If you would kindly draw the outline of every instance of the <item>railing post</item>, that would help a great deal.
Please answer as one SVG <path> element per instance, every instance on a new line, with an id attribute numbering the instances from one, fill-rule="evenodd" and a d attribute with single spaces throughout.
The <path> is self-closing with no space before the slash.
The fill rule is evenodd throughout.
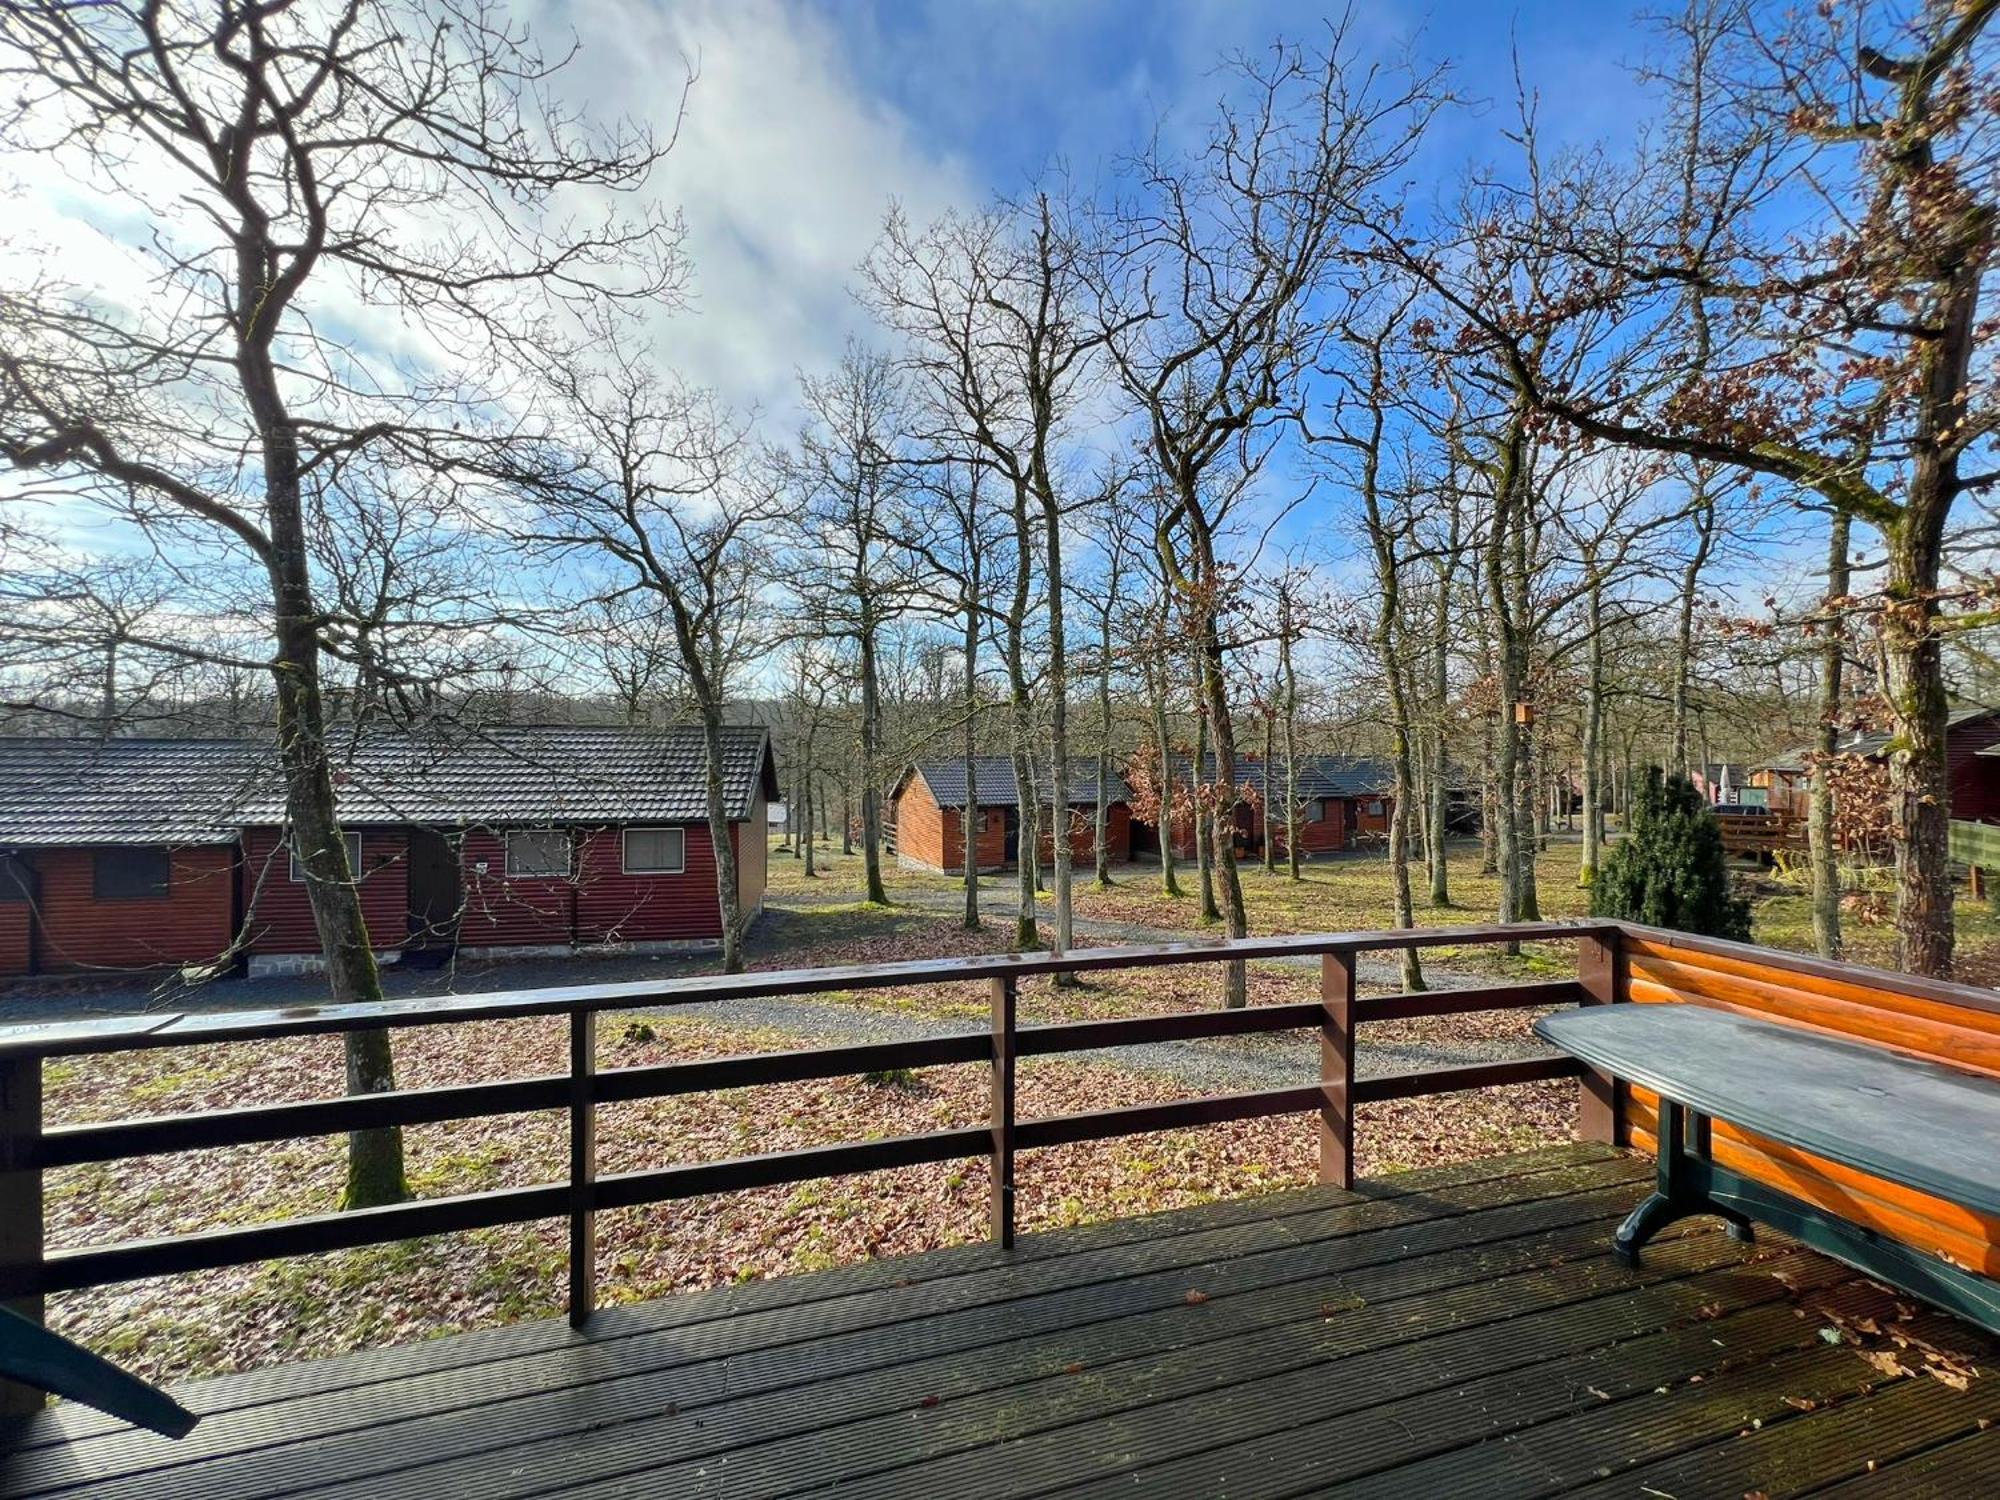
<path id="1" fill-rule="evenodd" d="M 579 1008 L 570 1015 L 569 1138 L 570 1142 L 569 1321 L 573 1328 L 583 1328 L 595 1308 L 596 1242 L 594 1213 L 595 1145 L 594 1081 L 596 1069 L 596 1012 Z"/>
<path id="2" fill-rule="evenodd" d="M 1354 1123 L 1352 1102 L 1354 1071 L 1355 958 L 1351 952 L 1332 952 L 1322 955 L 1321 1085 L 1324 1098 L 1320 1118 L 1320 1181 L 1346 1190 L 1354 1183 Z"/>
<path id="3" fill-rule="evenodd" d="M 1596 1070 L 1585 1069 L 1579 1080 L 1578 1139 L 1615 1145 L 1629 1144 L 1626 1084 Z M 1584 1005 L 1611 1004 L 1627 1000 L 1629 992 L 1627 961 L 1620 931 L 1613 929 L 1579 939 L 1578 980 Z"/>
<path id="4" fill-rule="evenodd" d="M 0 1059 L 0 1264 L 14 1270 L 35 1268 L 43 1263 L 45 1239 L 43 1172 L 28 1160 L 41 1137 L 43 1118 L 43 1070 L 40 1056 Z M 41 1409 L 45 1403 L 42 1391 L 0 1378 L 0 1416 L 21 1416 Z M 40 1294 L 7 1303 L 13 1311 L 38 1323 L 43 1321 L 44 1301 Z"/>
<path id="5" fill-rule="evenodd" d="M 990 1216 L 992 1238 L 1003 1248 L 1013 1247 L 1015 1230 L 1015 1166 L 1014 1161 L 1017 988 L 1012 975 L 991 980 L 993 1048 L 991 1066 L 991 1120 L 992 1142 Z"/>

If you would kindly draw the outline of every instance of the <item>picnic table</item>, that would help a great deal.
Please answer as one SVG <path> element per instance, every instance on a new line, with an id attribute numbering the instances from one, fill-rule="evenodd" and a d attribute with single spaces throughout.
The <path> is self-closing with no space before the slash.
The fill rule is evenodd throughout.
<path id="1" fill-rule="evenodd" d="M 2000 1216 L 2000 1080 L 1702 1005 L 1625 1003 L 1561 1012 L 1539 1019 L 1533 1028 L 1542 1038 L 1604 1073 L 1659 1095 L 1657 1189 L 1619 1226 L 1613 1248 L 1629 1262 L 1666 1225 L 1693 1214 L 1717 1214 L 1738 1237 L 1749 1237 L 1754 1222 L 1765 1222 L 1850 1265 L 2000 1333 L 2000 1282 L 1822 1210 L 1717 1162 L 1711 1148 L 1712 1122 L 1718 1119 L 1772 1141 L 1983 1214 Z"/>

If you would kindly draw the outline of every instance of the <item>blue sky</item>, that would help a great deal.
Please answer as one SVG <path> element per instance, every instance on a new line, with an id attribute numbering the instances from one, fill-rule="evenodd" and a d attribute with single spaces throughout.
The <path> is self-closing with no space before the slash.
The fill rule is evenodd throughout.
<path id="1" fill-rule="evenodd" d="M 1328 8 L 1258 0 L 1105 0 L 1030 0 L 1016 4 L 995 0 L 873 0 L 870 4 L 832 5 L 854 71 L 869 91 L 975 164 L 990 185 L 1004 190 L 1028 181 L 1048 161 L 1065 158 L 1080 173 L 1136 138 L 1159 116 L 1200 117 L 1215 86 L 1209 77 L 1222 54 L 1267 46 L 1277 36 L 1304 41 L 1326 34 Z M 1531 82 L 1544 91 L 1552 132 L 1584 137 L 1630 125 L 1632 83 L 1622 64 L 1638 55 L 1646 42 L 1619 4 L 1550 0 L 1514 8 L 1465 0 L 1427 6 L 1384 0 L 1361 0 L 1349 26 L 1363 55 L 1392 56 L 1407 42 L 1424 58 L 1450 61 L 1457 90 L 1506 105 L 1512 92 L 1512 53 L 1517 44 Z M 1492 117 L 1475 115 L 1448 120 L 1434 145 L 1441 164 L 1457 165 L 1489 147 Z"/>
<path id="2" fill-rule="evenodd" d="M 556 0 L 515 0 L 546 30 L 575 30 L 583 46 L 565 90 L 599 118 L 621 112 L 666 123 L 678 98 L 681 57 L 698 72 L 678 143 L 655 189 L 685 213 L 696 288 L 693 311 L 663 328 L 664 357 L 733 401 L 788 423 L 796 370 L 826 366 L 849 334 L 868 330 L 847 289 L 892 197 L 920 221 L 944 208 L 1022 189 L 1055 162 L 1090 183 L 1163 119 L 1169 129 L 1198 130 L 1220 89 L 1213 72 L 1224 53 L 1324 33 L 1326 8 L 1258 0 Z M 1622 7 L 1563 0 L 1508 9 L 1461 0 L 1426 7 L 1392 0 L 1357 0 L 1351 27 L 1358 56 L 1394 58 L 1409 44 L 1424 59 L 1449 61 L 1461 96 L 1489 102 L 1440 121 L 1412 191 L 1450 193 L 1468 165 L 1502 148 L 1494 132 L 1512 115 L 1511 49 L 1516 40 L 1543 101 L 1546 133 L 1580 139 L 1627 130 L 1636 112 L 1624 64 L 1646 46 Z"/>

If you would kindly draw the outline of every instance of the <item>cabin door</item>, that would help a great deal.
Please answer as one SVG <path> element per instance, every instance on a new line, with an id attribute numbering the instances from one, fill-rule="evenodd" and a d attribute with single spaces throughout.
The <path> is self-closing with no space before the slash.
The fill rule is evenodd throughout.
<path id="1" fill-rule="evenodd" d="M 1343 810 L 1342 837 L 1343 847 L 1352 848 L 1357 844 L 1359 833 L 1359 803 L 1351 798 L 1343 799 L 1342 806 Z"/>
<path id="2" fill-rule="evenodd" d="M 407 947 L 418 950 L 449 951 L 456 943 L 463 898 L 459 840 L 431 829 L 411 828 L 407 843 L 409 916 Z"/>
<path id="3" fill-rule="evenodd" d="M 1020 844 L 1020 819 L 1018 809 L 1009 807 L 1004 810 L 1003 839 L 1003 863 L 1010 865 L 1018 864 Z"/>

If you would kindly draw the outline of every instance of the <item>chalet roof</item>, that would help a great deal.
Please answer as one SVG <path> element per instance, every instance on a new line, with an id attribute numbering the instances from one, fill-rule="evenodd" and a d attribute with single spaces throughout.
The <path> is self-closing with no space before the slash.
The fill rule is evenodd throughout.
<path id="1" fill-rule="evenodd" d="M 1020 806 L 1020 800 L 1012 756 L 986 756 L 974 757 L 976 802 L 985 807 Z M 922 777 L 939 807 L 964 807 L 968 801 L 964 758 L 913 763 L 910 772 Z M 1097 797 L 1097 764 L 1094 758 L 1072 758 L 1068 770 L 1068 805 L 1095 804 Z M 1112 801 L 1127 801 L 1132 793 L 1124 781 L 1114 771 L 1108 790 Z M 1044 801 L 1049 784 L 1048 766 L 1037 759 L 1033 772 Z"/>
<path id="2" fill-rule="evenodd" d="M 16 738 L 0 738 L 0 845 L 221 844 L 234 842 L 238 822 L 232 812 L 255 787 L 264 771 L 259 747 L 243 740 L 183 740 Z"/>
<path id="3" fill-rule="evenodd" d="M 366 734 L 346 740 L 335 751 L 336 805 L 343 824 L 454 826 L 696 821 L 706 816 L 703 740 L 699 727 L 652 729 L 619 726 L 507 726 Z M 82 740 L 0 740 L 0 845 L 230 843 L 241 826 L 284 823 L 284 798 L 272 745 L 267 741 Z M 777 791 L 768 733 L 760 726 L 730 726 L 723 731 L 725 793 L 731 819 L 746 818 L 760 784 L 768 797 Z"/>
<path id="4" fill-rule="evenodd" d="M 1335 754 L 1317 754 L 1298 757 L 1297 790 L 1302 799 L 1375 797 L 1387 793 L 1394 784 L 1393 768 L 1386 758 Z M 1259 758 L 1238 757 L 1235 766 L 1237 782 L 1253 786 L 1264 799 L 1286 794 L 1286 762 L 1280 758 L 1267 764 Z M 1183 783 L 1189 778 L 1193 758 L 1181 755 L 1171 761 L 1173 779 Z M 1215 758 L 1211 753 L 1203 759 L 1204 780 L 1213 781 L 1217 775 Z"/>
<path id="5" fill-rule="evenodd" d="M 1854 732 L 1837 742 L 1835 753 L 1874 759 L 1884 753 L 1894 737 L 1891 731 Z M 1810 757 L 1817 753 L 1816 747 L 1789 748 L 1783 755 L 1754 768 L 1784 771 L 1803 771 Z M 1946 732 L 1999 715 L 2000 708 L 1985 706 L 1966 706 L 1954 710 L 1947 716 Z M 1983 755 L 1994 753 L 1993 747 L 1989 747 L 1976 752 Z"/>

